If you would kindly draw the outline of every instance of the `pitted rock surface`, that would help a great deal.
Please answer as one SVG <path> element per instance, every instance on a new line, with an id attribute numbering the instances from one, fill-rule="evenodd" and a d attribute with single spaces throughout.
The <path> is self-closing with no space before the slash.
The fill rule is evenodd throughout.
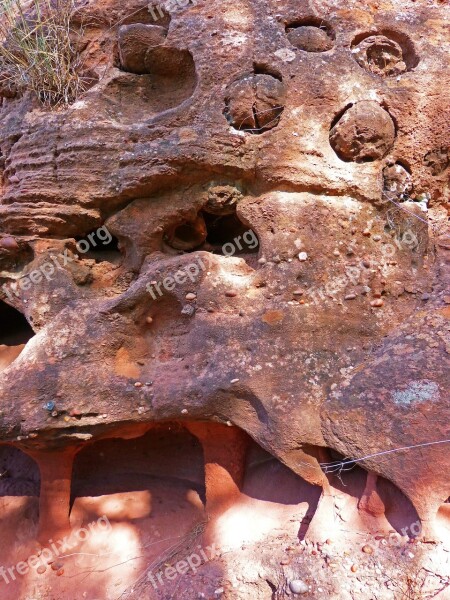
<path id="1" fill-rule="evenodd" d="M 450 423 L 450 289 L 448 108 L 450 84 L 447 25 L 448 7 L 436 0 L 373 2 L 322 0 L 309 3 L 244 0 L 232 4 L 214 0 L 167 11 L 157 23 L 138 1 L 94 1 L 80 6 L 79 19 L 88 22 L 81 56 L 98 81 L 68 108 L 46 109 L 32 96 L 1 91 L 0 302 L 0 442 L 31 455 L 40 468 L 40 528 L 51 536 L 62 533 L 70 518 L 78 523 L 101 509 L 84 498 L 73 504 L 73 476 L 100 460 L 95 444 L 132 441 L 155 432 L 148 445 L 163 461 L 181 445 L 205 471 L 180 468 L 179 479 L 195 482 L 195 498 L 176 482 L 172 498 L 190 501 L 183 515 L 205 508 L 213 520 L 239 504 L 248 485 L 259 499 L 258 472 L 268 460 L 284 478 L 286 469 L 307 487 L 309 513 L 292 519 L 301 523 L 295 536 L 324 541 L 337 510 L 339 479 L 328 470 L 344 459 L 357 466 L 355 480 L 368 470 L 367 483 L 358 484 L 353 509 L 381 519 L 400 506 L 421 523 L 421 538 L 437 542 L 448 536 L 450 481 L 449 431 Z M 263 577 L 268 564 L 255 567 L 255 588 L 226 587 L 224 598 L 272 597 L 274 571 Z M 320 596 L 313 576 L 304 576 L 314 598 L 352 598 L 331 586 Z M 111 481 L 95 481 L 95 493 L 81 480 L 86 497 L 108 495 Z M 120 507 L 130 527 L 145 515 L 125 503 Z M 285 586 L 302 575 L 286 565 Z M 108 456 L 121 456 L 127 447 L 111 445 Z M 218 527 L 223 540 L 240 525 Z M 275 523 L 290 523 L 291 516 L 280 512 Z M 185 527 L 186 523 L 164 521 L 163 527 Z M 19 510 L 35 515 L 31 501 Z M 39 478 L 33 473 L 28 488 L 35 489 Z M 388 525 L 371 521 L 371 532 Z M 169 504 L 174 516 L 182 505 Z"/>

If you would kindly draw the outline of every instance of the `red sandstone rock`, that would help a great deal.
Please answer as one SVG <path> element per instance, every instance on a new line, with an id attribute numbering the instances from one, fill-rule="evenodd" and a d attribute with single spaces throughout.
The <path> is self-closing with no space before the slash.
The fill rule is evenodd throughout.
<path id="1" fill-rule="evenodd" d="M 72 106 L 52 111 L 43 108 L 34 97 L 2 91 L 1 122 L 0 279 L 3 300 L 24 314 L 37 335 L 26 345 L 0 345 L 0 438 L 34 458 L 41 474 L 40 540 L 69 532 L 74 459 L 103 439 L 137 440 L 157 424 L 186 428 L 202 446 L 206 509 L 214 522 L 242 503 L 249 437 L 320 492 L 301 526 L 311 538 L 325 539 L 324 524 L 335 521 L 340 456 L 370 472 L 359 480 L 359 515 L 354 502 L 351 526 L 367 517 L 382 525 L 393 504 L 417 513 L 426 539 L 441 540 L 450 492 L 448 445 L 435 443 L 447 439 L 450 424 L 448 319 L 449 254 L 448 235 L 448 63 L 445 50 L 445 7 L 435 2 L 356 3 L 351 10 L 341 1 L 315 2 L 314 18 L 300 5 L 243 2 L 229 9 L 220 4 L 194 5 L 154 23 L 146 8 L 115 2 L 90 2 L 79 13 L 93 23 L 82 43 L 84 61 L 99 81 Z M 115 238 L 109 241 L 80 252 L 80 242 L 104 225 Z"/>

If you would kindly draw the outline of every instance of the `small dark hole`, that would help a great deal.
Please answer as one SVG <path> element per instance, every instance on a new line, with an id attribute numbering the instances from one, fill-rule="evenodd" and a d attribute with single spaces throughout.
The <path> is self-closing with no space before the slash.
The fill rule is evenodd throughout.
<path id="1" fill-rule="evenodd" d="M 228 250 L 225 244 L 232 244 L 235 248 L 234 255 L 253 254 L 259 252 L 259 241 L 255 233 L 247 226 L 240 221 L 236 214 L 221 216 L 211 215 L 205 212 L 204 216 L 208 232 L 206 242 L 212 247 L 212 251 L 217 254 L 226 254 Z"/>
<path id="2" fill-rule="evenodd" d="M 112 235 L 103 228 L 100 228 L 89 233 L 81 237 L 76 238 L 77 250 L 80 256 L 95 260 L 97 263 L 106 261 L 114 264 L 120 262 L 122 258 L 118 239 Z"/>

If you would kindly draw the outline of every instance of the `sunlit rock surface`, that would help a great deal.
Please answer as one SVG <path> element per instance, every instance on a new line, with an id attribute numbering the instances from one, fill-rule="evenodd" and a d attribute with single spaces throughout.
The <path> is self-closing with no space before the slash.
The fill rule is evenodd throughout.
<path id="1" fill-rule="evenodd" d="M 3 543 L 0 552 L 0 597 L 8 600 L 49 599 L 190 598 L 265 599 L 291 597 L 294 589 L 318 599 L 380 598 L 433 597 L 447 600 L 450 593 L 450 305 L 448 4 L 437 0 L 366 2 L 352 0 L 205 2 L 149 8 L 141 2 L 93 1 L 79 5 L 73 24 L 84 29 L 78 44 L 85 68 L 96 83 L 69 107 L 50 110 L 29 94 L 5 93 L 0 110 L 1 185 L 0 208 L 0 513 Z"/>

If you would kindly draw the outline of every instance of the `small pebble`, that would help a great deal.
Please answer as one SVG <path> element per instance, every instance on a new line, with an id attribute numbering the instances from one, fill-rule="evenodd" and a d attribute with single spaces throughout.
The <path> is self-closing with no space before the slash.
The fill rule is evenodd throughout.
<path id="1" fill-rule="evenodd" d="M 187 409 L 183 409 L 181 412 L 181 414 L 188 414 L 188 410 Z"/>
<path id="2" fill-rule="evenodd" d="M 303 581 L 301 580 L 292 580 L 289 584 L 290 591 L 294 594 L 299 595 L 308 593 L 309 589 L 308 585 Z"/>
<path id="3" fill-rule="evenodd" d="M 181 314 L 187 316 L 193 316 L 195 313 L 195 308 L 193 305 L 189 304 L 182 307 Z"/>
<path id="4" fill-rule="evenodd" d="M 351 572 L 355 573 L 358 569 L 358 568 L 354 563 L 351 567 Z"/>
<path id="5" fill-rule="evenodd" d="M 234 290 L 228 290 L 225 292 L 225 296 L 228 297 L 232 298 L 237 296 L 237 292 Z"/>
<path id="6" fill-rule="evenodd" d="M 146 323 L 149 324 L 151 324 L 153 322 L 153 318 L 150 316 L 149 315 L 146 319 Z"/>
<path id="7" fill-rule="evenodd" d="M 187 293 L 185 297 L 186 300 L 191 301 L 196 299 L 197 297 L 195 293 Z"/>
<path id="8" fill-rule="evenodd" d="M 300 289 L 297 289 L 293 291 L 293 295 L 296 296 L 302 296 L 304 294 L 304 290 Z"/>
<path id="9" fill-rule="evenodd" d="M 370 237 L 371 235 L 371 231 L 369 229 L 365 229 L 362 233 L 364 237 Z"/>
<path id="10" fill-rule="evenodd" d="M 0 241 L 0 247 L 6 249 L 11 250 L 15 250 L 19 248 L 19 246 L 17 242 L 13 237 L 8 236 L 3 238 Z"/>
<path id="11" fill-rule="evenodd" d="M 364 545 L 362 549 L 362 553 L 363 552 L 366 554 L 373 554 L 373 548 L 369 545 Z"/>
<path id="12" fill-rule="evenodd" d="M 378 235 L 375 235 L 371 238 L 376 242 L 377 242 L 381 240 L 381 236 L 377 234 Z"/>
<path id="13" fill-rule="evenodd" d="M 230 383 L 233 384 L 239 382 L 239 380 L 237 377 L 236 379 L 232 379 Z"/>
<path id="14" fill-rule="evenodd" d="M 37 569 L 37 573 L 40 574 L 41 574 L 45 573 L 46 569 L 47 568 L 43 565 L 40 565 Z"/>
<path id="15" fill-rule="evenodd" d="M 135 382 L 134 387 L 139 388 L 143 386 L 143 384 L 142 383 L 138 381 L 139 382 Z"/>
<path id="16" fill-rule="evenodd" d="M 352 293 L 347 295 L 344 298 L 344 300 L 352 300 L 356 298 L 357 296 L 356 294 Z"/>
<path id="17" fill-rule="evenodd" d="M 298 259 L 303 262 L 307 260 L 308 258 L 308 256 L 306 252 L 300 252 L 298 255 Z"/>
<path id="18" fill-rule="evenodd" d="M 258 259 L 258 263 L 261 264 L 265 264 L 267 263 L 267 259 L 263 257 L 262 257 Z"/>
<path id="19" fill-rule="evenodd" d="M 385 304 L 384 303 L 383 299 L 379 298 L 374 300 L 370 303 L 372 307 L 381 307 Z"/>

